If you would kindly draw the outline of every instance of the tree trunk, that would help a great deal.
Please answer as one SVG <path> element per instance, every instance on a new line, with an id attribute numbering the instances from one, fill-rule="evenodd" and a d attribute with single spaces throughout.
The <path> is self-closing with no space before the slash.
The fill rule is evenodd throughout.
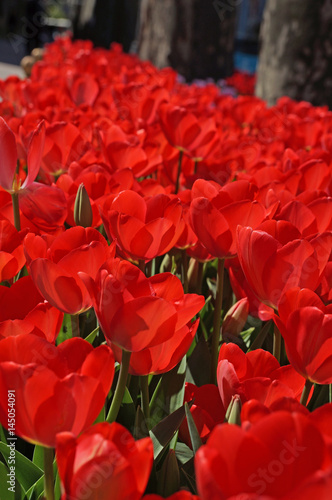
<path id="1" fill-rule="evenodd" d="M 332 109 L 332 0 L 268 0 L 266 5 L 261 32 L 262 43 L 257 74 L 256 95 L 266 100 L 270 106 L 280 97 L 285 95 L 297 100 L 306 100 L 315 105 L 327 105 Z"/>
<path id="2" fill-rule="evenodd" d="M 206 78 L 210 77 L 216 79 L 228 76 L 233 73 L 233 59 L 236 6 L 240 4 L 238 0 L 141 0 L 140 21 L 140 27 L 138 39 L 138 55 L 145 60 L 149 60 L 159 68 L 171 66 L 189 81 L 196 78 Z"/>

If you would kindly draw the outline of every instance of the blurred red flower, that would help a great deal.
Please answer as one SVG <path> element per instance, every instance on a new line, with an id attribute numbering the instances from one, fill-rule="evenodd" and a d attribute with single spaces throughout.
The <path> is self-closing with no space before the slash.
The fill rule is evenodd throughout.
<path id="1" fill-rule="evenodd" d="M 111 349 L 105 345 L 94 348 L 86 341 L 80 338 L 73 338 L 65 341 L 56 347 L 41 337 L 31 334 L 5 338 L 0 343 L 0 420 L 3 426 L 7 426 L 7 408 L 6 403 L 9 390 L 15 391 L 17 404 L 15 433 L 28 441 L 50 447 L 55 447 L 56 433 L 69 430 L 76 436 L 91 425 L 100 413 L 112 383 L 114 372 L 114 359 Z"/>
<path id="2" fill-rule="evenodd" d="M 241 499 L 270 499 L 295 500 L 314 498 L 328 498 L 332 484 L 332 455 L 324 436 L 308 417 L 301 413 L 278 411 L 263 418 L 253 425 L 240 427 L 235 425 L 221 424 L 214 429 L 207 443 L 198 450 L 195 457 L 195 467 L 199 494 L 203 500 Z"/>
<path id="3" fill-rule="evenodd" d="M 111 498 L 115 500 L 139 500 L 145 490 L 153 464 L 153 446 L 152 441 L 149 437 L 135 441 L 128 430 L 116 422 L 111 424 L 104 422 L 96 424 L 76 438 L 74 434 L 67 432 L 58 433 L 56 443 L 56 458 L 63 491 L 62 500 L 80 500 L 84 498 L 91 500 L 107 500 Z"/>

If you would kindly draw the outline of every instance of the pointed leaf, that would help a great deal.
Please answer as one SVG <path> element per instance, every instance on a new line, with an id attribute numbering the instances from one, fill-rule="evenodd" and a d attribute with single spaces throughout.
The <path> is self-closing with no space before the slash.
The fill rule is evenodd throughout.
<path id="1" fill-rule="evenodd" d="M 164 417 L 172 413 L 183 404 L 185 384 L 186 356 L 185 356 L 178 365 L 167 373 L 162 376 L 155 390 L 150 402 L 150 421 L 152 426 L 157 424 Z"/>
<path id="2" fill-rule="evenodd" d="M 33 457 L 33 463 L 43 471 L 44 469 L 44 450 L 42 446 L 36 445 L 34 450 Z"/>
<path id="3" fill-rule="evenodd" d="M 184 419 L 185 415 L 185 410 L 183 406 L 176 410 L 176 411 L 169 415 L 156 425 L 150 432 L 150 436 L 153 442 L 154 450 L 154 456 L 155 460 L 158 460 L 166 446 L 167 446 L 179 428 Z"/>
<path id="4" fill-rule="evenodd" d="M 261 348 L 271 328 L 271 324 L 272 324 L 271 320 L 264 325 L 260 331 L 251 345 L 250 349 L 248 349 L 248 352 L 251 351 Z"/>
<path id="5" fill-rule="evenodd" d="M 142 410 L 140 406 L 138 406 L 136 412 L 135 423 L 133 432 L 133 436 L 135 440 L 141 439 L 149 436 L 149 433 L 146 421 Z"/>
<path id="6" fill-rule="evenodd" d="M 185 403 L 185 411 L 187 419 L 188 427 L 191 441 L 194 453 L 195 454 L 202 444 L 202 442 L 194 420 L 190 411 L 187 403 Z"/>
<path id="7" fill-rule="evenodd" d="M 29 460 L 26 457 L 16 450 L 15 453 L 15 459 L 16 475 L 17 479 L 24 490 L 26 491 L 43 475 L 43 471 Z M 5 443 L 1 442 L 0 445 L 0 452 L 4 458 L 7 464 L 8 464 L 10 449 Z"/>
<path id="8" fill-rule="evenodd" d="M 12 486 L 8 482 L 10 478 L 6 475 L 10 472 L 4 463 L 0 462 L 0 474 L 1 496 L 1 500 L 24 500 L 24 493 L 21 488 L 20 484 L 19 484 L 16 479 L 14 489 L 15 493 L 13 495 L 13 491 L 9 490 Z"/>

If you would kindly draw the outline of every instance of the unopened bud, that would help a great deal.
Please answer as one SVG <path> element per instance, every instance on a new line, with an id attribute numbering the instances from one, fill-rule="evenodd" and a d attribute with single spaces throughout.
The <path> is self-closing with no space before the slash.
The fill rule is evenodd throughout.
<path id="1" fill-rule="evenodd" d="M 249 302 L 247 296 L 234 304 L 229 310 L 226 314 L 222 324 L 222 335 L 238 336 L 241 332 L 247 320 L 249 312 Z"/>
<path id="2" fill-rule="evenodd" d="M 85 184 L 81 183 L 78 189 L 75 201 L 74 210 L 74 218 L 76 225 L 86 227 L 91 227 L 93 218 L 92 210 L 90 200 L 84 185 Z"/>
<path id="3" fill-rule="evenodd" d="M 229 423 L 230 424 L 241 425 L 241 411 L 242 405 L 241 400 L 239 395 L 234 395 L 228 407 L 226 412 L 225 421 Z"/>

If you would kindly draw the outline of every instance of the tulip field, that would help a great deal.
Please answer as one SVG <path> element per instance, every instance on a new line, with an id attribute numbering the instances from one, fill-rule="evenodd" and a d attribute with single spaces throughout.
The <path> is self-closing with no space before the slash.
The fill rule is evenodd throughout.
<path id="1" fill-rule="evenodd" d="M 170 67 L 161 70 L 114 45 L 109 50 L 94 48 L 90 41 L 75 41 L 63 36 L 47 46 L 42 59 L 34 64 L 30 79 L 9 78 L 0 82 L 0 500 L 194 500 L 330 500 L 332 483 L 332 111 L 282 97 L 273 108 L 252 94 L 254 80 L 237 74 L 228 82 L 237 86 L 240 96 L 229 95 L 219 84 L 184 84 Z"/>

